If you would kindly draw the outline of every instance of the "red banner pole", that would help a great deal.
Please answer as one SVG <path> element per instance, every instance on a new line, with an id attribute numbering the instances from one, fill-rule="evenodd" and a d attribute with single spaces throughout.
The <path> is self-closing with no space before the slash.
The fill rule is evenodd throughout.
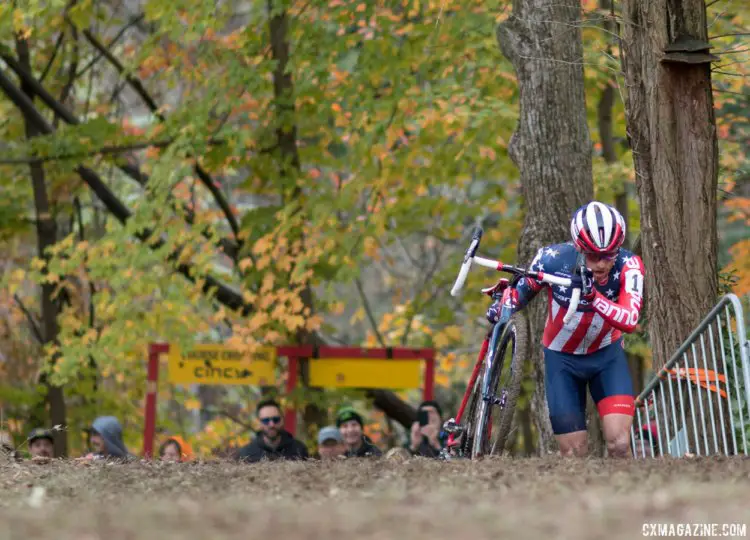
<path id="1" fill-rule="evenodd" d="M 434 398 L 435 360 L 434 353 L 426 359 L 425 368 L 425 374 L 423 396 L 424 401 L 435 399 Z"/>
<path id="2" fill-rule="evenodd" d="M 143 452 L 144 457 L 149 460 L 153 455 L 153 446 L 155 434 L 156 413 L 156 409 L 158 390 L 158 378 L 160 354 L 169 352 L 169 344 L 149 344 L 149 350 L 147 372 L 147 380 L 144 419 Z"/>
<path id="3" fill-rule="evenodd" d="M 286 388 L 286 393 L 288 399 L 291 396 L 296 387 L 297 382 L 298 358 L 292 355 L 288 357 L 288 374 Z M 289 403 L 285 415 L 285 420 L 284 429 L 294 436 L 296 436 L 296 421 L 297 417 L 295 403 Z"/>

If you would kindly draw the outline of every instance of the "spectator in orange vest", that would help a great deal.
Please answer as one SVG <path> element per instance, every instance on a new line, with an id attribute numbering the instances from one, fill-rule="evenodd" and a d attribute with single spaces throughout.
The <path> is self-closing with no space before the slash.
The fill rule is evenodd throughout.
<path id="1" fill-rule="evenodd" d="M 191 461 L 194 457 L 194 456 L 191 446 L 179 436 L 170 436 L 161 446 L 159 450 L 159 455 L 162 461 L 181 462 Z"/>

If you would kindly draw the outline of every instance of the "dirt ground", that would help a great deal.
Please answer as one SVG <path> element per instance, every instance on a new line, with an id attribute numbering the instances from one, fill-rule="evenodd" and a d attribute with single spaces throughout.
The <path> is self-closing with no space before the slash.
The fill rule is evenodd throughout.
<path id="1" fill-rule="evenodd" d="M 480 462 L 440 462 L 418 459 L 399 462 L 388 460 L 355 460 L 333 463 L 270 463 L 245 466 L 221 462 L 185 464 L 141 463 L 114 465 L 73 462 L 0 464 L 0 539 L 106 540 L 190 540 L 267 538 L 273 540 L 350 538 L 360 540 L 566 539 L 642 539 L 644 523 L 743 523 L 750 530 L 750 458 L 736 458 L 629 461 L 497 458 Z"/>

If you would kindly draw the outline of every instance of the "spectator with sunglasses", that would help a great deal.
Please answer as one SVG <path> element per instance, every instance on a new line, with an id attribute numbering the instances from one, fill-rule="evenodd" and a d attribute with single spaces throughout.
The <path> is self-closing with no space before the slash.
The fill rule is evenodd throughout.
<path id="1" fill-rule="evenodd" d="M 262 460 L 297 460 L 310 458 L 306 445 L 296 439 L 288 432 L 283 429 L 283 418 L 279 404 L 270 399 L 261 401 L 256 408 L 256 412 L 261 428 L 257 433 L 255 439 L 249 444 L 239 450 L 238 460 L 248 462 L 258 462 Z"/>
<path id="2" fill-rule="evenodd" d="M 581 299 L 577 312 L 568 323 L 562 322 L 571 299 L 572 288 L 557 285 L 549 286 L 529 278 L 522 279 L 517 286 L 519 311 L 543 288 L 547 288 L 548 315 L 542 338 L 545 362 L 545 388 L 551 423 L 562 455 L 586 455 L 588 445 L 585 413 L 587 388 L 597 406 L 610 457 L 630 458 L 630 432 L 634 411 L 633 387 L 624 349 L 623 334 L 635 332 L 642 303 L 644 280 L 644 265 L 637 255 L 622 248 L 625 236 L 626 224 L 621 214 L 613 207 L 594 200 L 576 210 L 570 223 L 571 241 L 541 248 L 531 263 L 531 270 L 573 279 L 574 288 L 581 288 Z M 492 323 L 498 320 L 501 308 L 497 300 L 486 313 Z"/>

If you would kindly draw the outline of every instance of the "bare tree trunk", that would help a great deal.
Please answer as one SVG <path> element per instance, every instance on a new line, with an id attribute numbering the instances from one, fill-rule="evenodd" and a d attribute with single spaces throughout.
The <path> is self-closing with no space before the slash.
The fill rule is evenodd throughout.
<path id="1" fill-rule="evenodd" d="M 515 0 L 511 17 L 497 28 L 497 38 L 503 54 L 512 62 L 518 78 L 520 91 L 520 114 L 518 126 L 509 144 L 509 154 L 520 170 L 522 192 L 526 213 L 518 249 L 519 263 L 528 264 L 538 249 L 547 244 L 563 241 L 569 236 L 569 221 L 573 211 L 593 197 L 591 146 L 585 107 L 582 39 L 580 27 L 581 5 L 577 0 Z M 538 450 L 541 455 L 553 451 L 555 443 L 549 419 L 544 386 L 544 366 L 541 347 L 532 351 L 536 389 L 532 402 L 535 422 L 539 436 Z M 538 297 L 528 308 L 531 336 L 541 337 L 546 315 L 546 301 Z"/>
<path id="2" fill-rule="evenodd" d="M 660 367 L 714 305 L 718 291 L 717 260 L 716 196 L 718 173 L 718 153 L 711 83 L 709 56 L 704 53 L 684 53 L 688 57 L 707 61 L 695 64 L 664 62 L 664 49 L 681 37 L 707 43 L 706 10 L 703 0 L 623 0 L 623 64 L 627 85 L 627 120 L 636 171 L 636 180 L 641 207 L 643 258 L 649 280 L 649 324 L 655 367 Z"/>
<path id="3" fill-rule="evenodd" d="M 704 0 L 623 0 L 622 60 L 627 87 L 626 112 L 641 210 L 643 259 L 646 268 L 648 295 L 648 321 L 655 369 L 660 368 L 714 305 L 718 294 L 717 255 L 717 206 L 718 150 L 711 82 L 710 63 L 715 58 L 708 54 L 706 10 Z"/>
<path id="4" fill-rule="evenodd" d="M 36 223 L 39 257 L 43 260 L 49 260 L 47 250 L 56 243 L 57 225 L 50 206 L 46 184 L 44 168 L 41 163 L 31 163 L 30 170 L 36 213 Z M 41 288 L 41 299 L 42 319 L 41 329 L 44 345 L 53 342 L 57 339 L 59 330 L 57 319 L 60 307 L 58 302 L 53 299 L 55 286 L 51 283 L 44 283 Z M 49 409 L 50 427 L 57 425 L 66 426 L 66 406 L 62 387 L 50 384 L 46 375 L 42 375 L 41 380 L 46 389 L 46 404 Z M 19 59 L 24 68 L 31 74 L 31 62 L 27 41 L 19 38 L 16 42 Z M 67 435 L 65 430 L 56 433 L 54 444 L 56 457 L 65 457 L 67 453 Z M 35 124 L 24 114 L 26 137 L 31 139 L 41 134 Z M 24 82 L 20 88 L 30 99 L 34 100 L 34 91 Z"/>

